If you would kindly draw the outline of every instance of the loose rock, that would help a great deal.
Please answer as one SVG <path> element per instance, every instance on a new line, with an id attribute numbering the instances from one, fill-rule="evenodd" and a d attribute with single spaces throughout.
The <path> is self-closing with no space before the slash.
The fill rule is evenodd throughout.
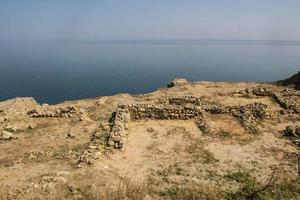
<path id="1" fill-rule="evenodd" d="M 0 138 L 2 140 L 7 140 L 15 138 L 12 133 L 11 133 L 7 131 L 2 131 Z"/>

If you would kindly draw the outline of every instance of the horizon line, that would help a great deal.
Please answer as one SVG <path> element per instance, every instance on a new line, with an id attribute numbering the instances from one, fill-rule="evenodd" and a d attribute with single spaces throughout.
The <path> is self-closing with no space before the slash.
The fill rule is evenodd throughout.
<path id="1" fill-rule="evenodd" d="M 164 42 L 162 41 L 169 42 L 194 42 L 246 42 L 250 42 L 248 43 L 255 42 L 276 43 L 300 43 L 300 40 L 278 40 L 274 39 L 270 40 L 264 39 L 234 39 L 212 38 L 161 38 L 138 38 L 134 39 L 132 38 L 124 39 L 104 38 L 102 39 L 41 39 L 33 40 L 35 39 L 16 40 L 12 39 L 6 40 L 0 40 L 0 42 Z"/>

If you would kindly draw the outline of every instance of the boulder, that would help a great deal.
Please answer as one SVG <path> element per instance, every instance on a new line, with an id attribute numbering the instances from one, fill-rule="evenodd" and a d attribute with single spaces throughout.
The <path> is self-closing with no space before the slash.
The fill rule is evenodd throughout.
<path id="1" fill-rule="evenodd" d="M 6 140 L 13 139 L 14 138 L 13 134 L 7 131 L 3 131 L 1 134 L 0 140 L 1 139 L 2 140 Z"/>
<path id="2" fill-rule="evenodd" d="M 181 86 L 189 84 L 189 83 L 186 79 L 182 78 L 178 78 L 180 79 L 175 79 L 172 81 L 168 83 L 167 87 L 169 88 L 174 87 Z"/>

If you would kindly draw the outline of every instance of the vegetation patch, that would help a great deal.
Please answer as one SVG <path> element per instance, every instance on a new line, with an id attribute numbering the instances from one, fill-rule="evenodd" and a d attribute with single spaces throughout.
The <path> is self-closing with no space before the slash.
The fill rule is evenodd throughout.
<path id="1" fill-rule="evenodd" d="M 275 177 L 275 171 L 268 181 L 264 184 L 257 181 L 255 177 L 251 176 L 249 172 L 243 171 L 231 173 L 225 175 L 225 179 L 231 180 L 239 184 L 239 188 L 235 191 L 225 191 L 224 194 L 225 199 L 232 200 L 262 200 L 285 199 L 296 199 L 300 194 L 300 179 L 299 177 L 292 179 L 288 179 L 280 180 Z"/>

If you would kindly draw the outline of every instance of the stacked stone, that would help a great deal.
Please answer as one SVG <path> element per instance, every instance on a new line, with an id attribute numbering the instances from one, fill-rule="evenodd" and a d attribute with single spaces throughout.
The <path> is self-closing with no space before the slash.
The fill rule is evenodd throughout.
<path id="1" fill-rule="evenodd" d="M 271 117 L 271 113 L 267 105 L 262 103 L 257 102 L 253 102 L 255 103 L 244 105 L 245 106 L 240 106 L 239 111 L 242 115 L 250 115 L 254 117 L 254 118 L 263 119 L 269 118 Z"/>
<path id="2" fill-rule="evenodd" d="M 238 117 L 240 121 L 243 126 L 247 130 L 251 133 L 257 133 L 259 130 L 257 124 L 256 119 L 266 119 L 271 117 L 271 113 L 267 105 L 265 104 L 255 102 L 255 103 L 242 106 L 238 107 L 233 107 L 231 111 L 233 116 L 234 116 Z"/>
<path id="3" fill-rule="evenodd" d="M 225 106 L 220 104 L 214 103 L 209 103 L 207 104 L 206 104 L 202 106 L 205 111 L 210 113 L 213 114 L 230 114 L 232 109 L 232 107 L 230 106 Z"/>
<path id="4" fill-rule="evenodd" d="M 177 106 L 167 105 L 163 106 L 159 106 L 151 104 L 142 104 L 140 105 L 129 105 L 128 108 L 129 111 L 131 116 L 131 119 L 135 120 L 146 119 L 157 119 L 161 120 L 166 119 L 172 119 L 185 120 L 199 116 L 203 113 L 202 109 L 196 106 L 191 105 Z"/>
<path id="5" fill-rule="evenodd" d="M 239 92 L 234 92 L 234 94 L 247 95 L 265 96 L 270 96 L 270 92 L 272 91 L 265 88 L 257 87 L 259 88 L 246 88 L 245 90 L 237 91 Z"/>
<path id="6" fill-rule="evenodd" d="M 253 133 L 258 133 L 259 131 L 259 127 L 258 129 L 257 123 L 253 117 L 246 115 L 241 115 L 240 117 L 239 115 L 239 119 L 242 125 L 248 132 Z"/>
<path id="7" fill-rule="evenodd" d="M 296 114 L 300 114 L 300 106 L 299 102 L 296 101 L 290 98 L 287 98 L 280 94 L 281 93 L 276 92 L 272 92 L 272 94 L 271 94 L 273 98 L 277 101 L 280 106 L 285 109 L 289 109 L 293 110 Z"/>
<path id="8" fill-rule="evenodd" d="M 270 111 L 267 105 L 261 103 L 257 103 L 249 104 L 242 106 L 227 106 L 216 103 L 205 102 L 199 98 L 191 96 L 185 96 L 181 97 L 169 97 L 167 101 L 169 104 L 182 106 L 189 105 L 196 105 L 195 108 L 200 109 L 212 114 L 230 114 L 236 117 L 238 117 L 242 124 L 248 131 L 253 133 L 258 131 L 256 119 L 262 119 L 269 118 L 271 115 Z M 254 89 L 248 89 L 244 91 L 247 93 L 251 93 L 262 96 L 269 95 L 269 90 L 262 88 L 256 88 Z"/>
<path id="9" fill-rule="evenodd" d="M 293 89 L 289 88 L 286 88 L 282 90 L 281 93 L 283 96 L 290 96 L 288 97 L 292 96 L 296 96 L 300 97 L 300 91 L 298 90 Z"/>
<path id="10" fill-rule="evenodd" d="M 169 97 L 168 99 L 168 103 L 172 105 L 183 105 L 187 104 L 200 105 L 202 104 L 202 100 L 199 98 L 192 96 L 185 96 L 181 97 Z"/>
<path id="11" fill-rule="evenodd" d="M 56 117 L 54 118 L 64 117 L 73 118 L 71 117 L 82 115 L 84 111 L 76 109 L 74 106 L 62 106 L 58 107 L 50 106 L 40 106 L 32 110 L 27 113 L 30 117 L 34 118 L 49 117 Z"/>
<path id="12" fill-rule="evenodd" d="M 201 107 L 201 109 L 212 114 L 230 114 L 231 110 L 231 107 L 229 106 L 224 106 L 220 104 L 216 103 L 212 103 L 204 101 L 200 98 L 199 98 L 192 96 L 185 96 L 181 97 L 169 97 L 167 101 L 169 104 L 174 105 L 179 105 L 183 106 L 189 104 L 196 106 Z"/>
<path id="13" fill-rule="evenodd" d="M 246 89 L 246 90 L 248 94 L 252 94 L 258 96 L 268 96 L 270 95 L 270 91 L 268 89 L 264 88 L 255 88 L 253 89 Z"/>
<path id="14" fill-rule="evenodd" d="M 201 131 L 201 132 L 205 133 L 209 133 L 209 129 L 208 124 L 207 124 L 204 116 L 200 116 L 202 117 L 197 117 L 195 121 L 195 122 L 197 126 Z"/>
<path id="15" fill-rule="evenodd" d="M 105 151 L 106 147 L 107 146 L 110 133 L 110 129 L 109 123 L 104 122 L 106 123 L 100 123 L 100 124 L 94 131 L 88 147 L 80 156 L 77 162 L 76 163 L 76 167 L 82 167 L 86 164 L 91 165 L 97 160 L 102 158 Z"/>
<path id="16" fill-rule="evenodd" d="M 263 88 L 257 88 L 251 89 L 247 88 L 246 90 L 239 91 L 238 94 L 242 94 L 245 95 L 245 94 L 249 95 L 264 96 L 268 96 L 274 99 L 282 108 L 287 109 L 293 110 L 296 114 L 299 114 L 300 112 L 300 104 L 296 101 L 291 98 L 291 97 L 296 96 L 300 96 L 300 92 L 296 90 L 287 88 L 282 90 L 275 90 Z"/>
<path id="17" fill-rule="evenodd" d="M 111 121 L 111 129 L 108 141 L 108 145 L 110 146 L 114 146 L 116 148 L 123 148 L 127 137 L 128 127 L 128 126 L 130 119 L 130 114 L 128 110 L 127 106 L 123 105 L 125 106 L 119 106 L 116 111 L 113 115 Z"/>

